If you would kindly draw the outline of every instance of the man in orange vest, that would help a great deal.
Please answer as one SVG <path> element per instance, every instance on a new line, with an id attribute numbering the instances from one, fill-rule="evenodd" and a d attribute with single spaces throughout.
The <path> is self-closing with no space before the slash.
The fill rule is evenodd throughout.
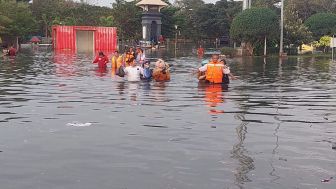
<path id="1" fill-rule="evenodd" d="M 205 79 L 210 83 L 216 84 L 221 83 L 223 82 L 223 78 L 224 74 L 229 74 L 230 72 L 230 70 L 223 64 L 219 61 L 219 55 L 217 54 L 213 54 L 212 57 L 211 61 L 207 64 L 199 68 L 200 73 L 201 72 L 205 72 Z"/>

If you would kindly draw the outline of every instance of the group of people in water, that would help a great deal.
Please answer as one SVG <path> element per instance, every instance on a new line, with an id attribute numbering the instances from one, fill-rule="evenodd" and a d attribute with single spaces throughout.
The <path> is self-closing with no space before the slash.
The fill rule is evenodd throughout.
<path id="1" fill-rule="evenodd" d="M 153 79 L 156 81 L 170 81 L 170 76 L 169 65 L 161 59 L 158 59 L 155 64 L 155 68 L 151 69 L 150 62 L 146 57 L 144 52 L 141 48 L 137 48 L 135 52 L 131 46 L 124 54 L 121 54 L 117 51 L 114 52 L 111 59 L 111 65 L 112 73 L 121 77 L 126 77 L 128 81 L 132 81 L 149 80 Z M 106 70 L 109 60 L 107 56 L 103 52 L 99 52 L 98 56 L 94 59 L 93 63 L 97 63 L 100 70 Z"/>
<path id="2" fill-rule="evenodd" d="M 111 59 L 111 65 L 112 73 L 121 77 L 126 77 L 128 81 L 152 80 L 159 81 L 170 81 L 170 71 L 169 66 L 163 59 L 158 59 L 155 63 L 154 69 L 151 69 L 150 62 L 146 57 L 144 51 L 140 48 L 136 48 L 135 52 L 131 46 L 124 54 L 121 54 L 117 51 L 115 51 Z M 199 81 L 204 83 L 219 84 L 229 84 L 230 79 L 236 79 L 236 77 L 231 73 L 230 69 L 227 65 L 225 59 L 220 60 L 218 54 L 213 54 L 210 60 L 206 60 L 202 62 L 202 66 L 197 69 L 198 77 Z M 100 52 L 93 62 L 93 63 L 97 63 L 100 70 L 106 70 L 109 59 L 103 52 Z"/>

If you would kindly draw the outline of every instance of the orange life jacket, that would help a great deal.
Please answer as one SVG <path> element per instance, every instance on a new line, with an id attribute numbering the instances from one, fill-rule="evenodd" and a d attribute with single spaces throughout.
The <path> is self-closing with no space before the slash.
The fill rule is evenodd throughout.
<path id="1" fill-rule="evenodd" d="M 223 73 L 223 71 L 224 65 L 219 63 L 220 62 L 213 63 L 215 62 L 209 62 L 207 65 L 206 76 L 206 80 L 207 80 L 212 83 L 222 83 Z"/>

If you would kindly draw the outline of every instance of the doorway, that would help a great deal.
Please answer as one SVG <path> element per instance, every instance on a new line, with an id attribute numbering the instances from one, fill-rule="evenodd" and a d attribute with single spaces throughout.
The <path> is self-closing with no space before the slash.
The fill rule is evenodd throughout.
<path id="1" fill-rule="evenodd" d="M 156 21 L 152 21 L 151 26 L 150 39 L 152 42 L 153 40 L 155 44 L 157 41 L 157 22 Z"/>
<path id="2" fill-rule="evenodd" d="M 90 31 L 78 30 L 76 32 L 76 41 L 77 53 L 93 53 L 94 51 L 94 31 Z"/>

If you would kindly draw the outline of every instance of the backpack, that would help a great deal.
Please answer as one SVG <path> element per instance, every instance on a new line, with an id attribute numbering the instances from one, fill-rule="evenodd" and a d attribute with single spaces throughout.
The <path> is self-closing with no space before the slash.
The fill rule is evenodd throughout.
<path id="1" fill-rule="evenodd" d="M 120 77 L 124 77 L 125 75 L 124 67 L 122 66 L 121 65 L 117 71 L 116 75 L 118 75 Z"/>

